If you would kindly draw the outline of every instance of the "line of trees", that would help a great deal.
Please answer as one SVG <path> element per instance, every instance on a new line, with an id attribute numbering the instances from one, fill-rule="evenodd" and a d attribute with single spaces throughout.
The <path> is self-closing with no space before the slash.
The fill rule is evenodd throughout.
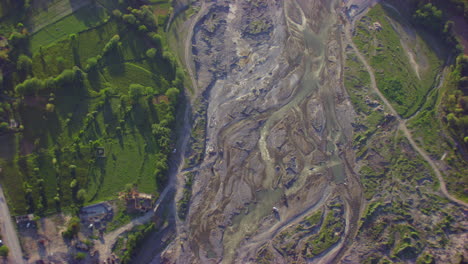
<path id="1" fill-rule="evenodd" d="M 82 85 L 85 79 L 85 73 L 78 67 L 76 66 L 72 69 L 65 69 L 62 73 L 55 77 L 51 77 L 46 79 L 41 79 L 34 77 L 27 79 L 23 82 L 15 86 L 15 91 L 18 95 L 22 96 L 29 95 L 36 95 L 42 92 L 50 92 L 59 88 L 64 89 L 69 85 Z"/>

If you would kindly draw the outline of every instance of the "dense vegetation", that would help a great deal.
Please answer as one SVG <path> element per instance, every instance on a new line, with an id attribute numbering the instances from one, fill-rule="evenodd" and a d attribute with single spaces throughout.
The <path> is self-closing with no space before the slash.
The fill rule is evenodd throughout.
<path id="1" fill-rule="evenodd" d="M 156 229 L 154 223 L 148 223 L 150 224 L 140 225 L 135 227 L 128 232 L 124 234 L 124 237 L 119 238 L 114 247 L 113 250 L 120 258 L 120 263 L 124 264 L 128 263 L 132 263 L 132 259 L 136 254 L 138 252 L 139 248 L 143 243 L 150 233 Z"/>
<path id="2" fill-rule="evenodd" d="M 92 2 L 71 14 L 31 34 L 27 31 L 36 27 L 35 19 L 43 12 L 25 5 L 27 1 L 22 3 L 24 8 L 12 9 L 32 14 L 31 18 L 23 15 L 23 23 L 0 32 L 9 34 L 7 45 L 1 50 L 0 63 L 1 74 L 0 105 L 0 165 L 2 172 L 0 178 L 15 214 L 33 212 L 41 215 L 65 209 L 78 209 L 84 204 L 111 199 L 129 183 L 139 187 L 139 191 L 157 194 L 166 181 L 167 158 L 173 147 L 175 114 L 179 92 L 183 87 L 183 74 L 167 47 L 162 21 L 166 21 L 166 17 L 156 17 L 153 11 L 161 6 L 171 8 L 164 0 L 153 5 L 143 5 L 138 1 L 104 1 Z M 8 1 L 0 5 L 3 10 L 21 2 Z M 57 27 L 61 33 L 50 36 L 50 32 Z M 75 28 L 76 21 L 84 21 Z"/>

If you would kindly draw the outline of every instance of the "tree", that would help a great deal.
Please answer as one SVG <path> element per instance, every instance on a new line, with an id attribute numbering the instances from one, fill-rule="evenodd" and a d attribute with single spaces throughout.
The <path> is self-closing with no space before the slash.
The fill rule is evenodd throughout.
<path id="1" fill-rule="evenodd" d="M 447 120 L 450 126 L 455 127 L 458 121 L 457 117 L 454 117 L 456 116 L 452 113 L 449 113 L 447 116 Z"/>
<path id="2" fill-rule="evenodd" d="M 26 36 L 18 32 L 12 32 L 8 40 L 10 45 L 11 45 L 14 47 L 16 47 L 24 45 L 26 41 Z"/>
<path id="3" fill-rule="evenodd" d="M 87 64 L 85 70 L 88 72 L 96 70 L 97 67 L 99 62 L 98 63 L 98 59 L 96 57 L 92 57 L 87 60 Z"/>
<path id="4" fill-rule="evenodd" d="M 17 67 L 18 71 L 25 72 L 23 73 L 28 73 L 31 71 L 32 67 L 32 59 L 27 56 L 23 54 L 24 55 L 20 55 L 17 62 Z"/>
<path id="5" fill-rule="evenodd" d="M 442 11 L 440 10 L 435 6 L 430 3 L 428 3 L 417 10 L 413 16 L 415 22 L 423 26 L 428 26 L 431 30 L 436 31 L 441 31 L 442 27 L 443 27 L 442 18 Z"/>
<path id="6" fill-rule="evenodd" d="M 152 59 L 156 57 L 157 51 L 155 48 L 151 48 L 146 51 L 146 55 L 147 57 Z"/>
<path id="7" fill-rule="evenodd" d="M 50 103 L 46 104 L 46 111 L 49 112 L 54 112 L 55 108 L 55 105 Z"/>
<path id="8" fill-rule="evenodd" d="M 75 73 L 74 71 L 70 69 L 65 69 L 67 70 L 62 71 L 62 73 L 57 76 L 53 79 L 56 85 L 60 87 L 61 87 L 68 84 L 72 84 L 75 78 Z"/>
<path id="9" fill-rule="evenodd" d="M 136 25 L 137 20 L 135 16 L 132 14 L 126 14 L 122 16 L 122 19 L 127 23 L 132 25 Z"/>
<path id="10" fill-rule="evenodd" d="M 122 18 L 122 12 L 120 10 L 116 9 L 115 8 L 112 12 L 112 13 L 115 17 Z"/>
<path id="11" fill-rule="evenodd" d="M 63 57 L 59 56 L 60 57 L 57 57 L 56 61 L 57 63 L 57 67 L 60 68 L 58 69 L 62 71 L 66 68 L 65 63 L 65 59 Z"/>
<path id="12" fill-rule="evenodd" d="M 113 36 L 104 47 L 103 50 L 103 54 L 109 53 L 111 51 L 117 48 L 120 40 L 120 36 L 117 34 Z"/>
<path id="13" fill-rule="evenodd" d="M 145 32 L 149 31 L 148 30 L 146 26 L 144 25 L 140 25 L 138 28 L 139 31 L 144 33 Z"/>
<path id="14" fill-rule="evenodd" d="M 145 87 L 139 84 L 131 84 L 129 87 L 129 97 L 136 102 L 140 97 L 144 95 Z"/>
<path id="15" fill-rule="evenodd" d="M 70 184 L 70 187 L 71 189 L 75 189 L 77 186 L 77 180 L 75 179 L 73 179 Z"/>
<path id="16" fill-rule="evenodd" d="M 153 43 L 155 44 L 158 49 L 161 49 L 162 45 L 162 38 L 159 34 L 152 32 L 148 34 L 148 35 Z"/>
<path id="17" fill-rule="evenodd" d="M 167 90 L 165 94 L 169 99 L 172 104 L 175 104 L 177 101 L 177 97 L 178 99 L 179 93 L 180 93 L 178 89 L 174 87 L 172 87 Z"/>
<path id="18" fill-rule="evenodd" d="M 9 253 L 9 249 L 6 245 L 2 245 L 0 248 L 0 256 L 5 257 L 7 257 Z"/>
<path id="19" fill-rule="evenodd" d="M 166 127 L 161 125 L 162 124 L 153 124 L 152 127 L 152 133 L 156 138 L 169 137 L 171 132 L 171 130 L 170 129 Z"/>
<path id="20" fill-rule="evenodd" d="M 84 189 L 80 189 L 77 193 L 76 197 L 80 202 L 84 202 L 86 195 L 86 190 Z"/>

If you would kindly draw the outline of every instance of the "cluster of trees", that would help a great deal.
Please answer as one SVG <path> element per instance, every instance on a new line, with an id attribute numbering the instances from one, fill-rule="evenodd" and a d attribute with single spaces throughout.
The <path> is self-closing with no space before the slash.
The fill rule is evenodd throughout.
<path id="1" fill-rule="evenodd" d="M 141 245 L 144 240 L 151 232 L 155 230 L 155 226 L 154 223 L 151 223 L 141 227 L 137 231 L 129 233 L 125 246 L 126 250 L 121 257 L 120 260 L 122 264 L 131 263 L 131 261 L 137 250 Z"/>
<path id="2" fill-rule="evenodd" d="M 458 55 L 454 69 L 446 81 L 447 89 L 447 94 L 444 100 L 443 106 L 448 124 L 454 135 L 460 139 L 460 141 L 464 142 L 465 146 L 468 147 L 468 56 L 462 55 Z"/>
<path id="3" fill-rule="evenodd" d="M 463 15 L 466 21 L 468 17 L 468 1 L 464 0 L 435 0 L 431 1 L 425 0 L 413 0 L 412 2 L 416 7 L 413 17 L 413 21 L 417 24 L 427 29 L 433 34 L 441 38 L 445 43 L 449 50 L 451 49 L 457 57 L 453 70 L 449 76 L 445 79 L 446 93 L 443 99 L 443 109 L 448 126 L 450 130 L 455 137 L 460 139 L 459 142 L 464 143 L 465 147 L 468 147 L 468 57 L 463 55 L 463 48 L 454 31 L 454 22 L 448 19 L 448 14 L 454 14 Z"/>
<path id="4" fill-rule="evenodd" d="M 446 15 L 440 7 L 447 9 L 447 4 L 440 2 L 438 4 L 432 3 L 426 1 L 420 0 L 418 3 L 418 7 L 415 11 L 413 15 L 413 19 L 414 23 L 428 30 L 433 34 L 440 37 L 449 47 L 454 49 L 456 53 L 460 53 L 463 49 L 458 40 L 454 31 L 454 22 L 447 19 Z M 468 9 L 468 3 L 463 7 Z M 456 2 L 458 0 L 453 0 Z"/>
<path id="5" fill-rule="evenodd" d="M 118 9 L 113 10 L 113 15 L 118 18 L 123 20 L 126 23 L 130 25 L 135 26 L 141 31 L 154 31 L 157 27 L 157 22 L 155 17 L 150 7 L 144 5 L 138 8 L 127 7 L 128 13 L 124 14 Z"/>

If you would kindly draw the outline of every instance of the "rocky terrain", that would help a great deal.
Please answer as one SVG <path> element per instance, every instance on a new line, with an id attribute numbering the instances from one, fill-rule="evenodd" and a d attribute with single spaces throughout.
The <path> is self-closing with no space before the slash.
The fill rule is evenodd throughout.
<path id="1" fill-rule="evenodd" d="M 185 170 L 194 174 L 190 203 L 186 219 L 176 221 L 177 237 L 154 262 L 183 263 L 337 263 L 360 263 L 369 257 L 367 252 L 371 247 L 375 252 L 386 251 L 368 243 L 379 240 L 368 233 L 367 227 L 396 221 L 402 224 L 411 220 L 391 217 L 376 217 L 366 220 L 362 216 L 393 207 L 393 192 L 383 192 L 382 199 L 391 203 L 378 204 L 364 197 L 365 191 L 361 179 L 360 167 L 370 164 L 390 164 L 376 152 L 357 159 L 353 136 L 360 128 L 356 121 L 357 116 L 344 85 L 345 61 L 352 51 L 346 42 L 344 6 L 343 1 L 313 0 L 270 1 L 264 0 L 251 0 L 237 1 L 195 1 L 198 12 L 192 19 L 194 30 L 188 44 L 191 50 L 185 59 L 193 63 L 192 71 L 195 90 L 192 97 L 194 123 Z M 379 235 L 397 232 L 396 240 L 410 242 L 417 239 L 402 236 L 415 230 L 382 227 Z M 463 242 L 466 233 L 461 224 L 450 239 L 458 252 L 462 252 Z M 399 123 L 389 118 L 381 133 L 396 139 Z M 459 220 L 463 220 L 463 212 L 456 212 L 456 206 L 442 199 L 438 205 Z M 407 204 L 398 199 L 400 209 L 414 212 L 427 201 L 418 196 L 423 201 Z M 407 156 L 415 158 L 418 154 L 404 140 L 397 144 Z M 417 228 L 427 228 L 431 225 L 425 217 L 415 219 Z M 402 197 L 415 195 L 409 188 L 397 191 Z M 434 177 L 428 167 L 421 165 L 421 171 L 429 178 Z M 359 1 L 361 10 L 373 1 Z M 387 138 L 377 138 L 373 142 L 381 145 Z M 434 220 L 440 221 L 445 215 L 434 215 Z M 397 255 L 405 250 L 392 249 Z M 423 193 L 431 188 L 422 186 Z M 181 197 L 181 189 L 175 197 Z"/>

